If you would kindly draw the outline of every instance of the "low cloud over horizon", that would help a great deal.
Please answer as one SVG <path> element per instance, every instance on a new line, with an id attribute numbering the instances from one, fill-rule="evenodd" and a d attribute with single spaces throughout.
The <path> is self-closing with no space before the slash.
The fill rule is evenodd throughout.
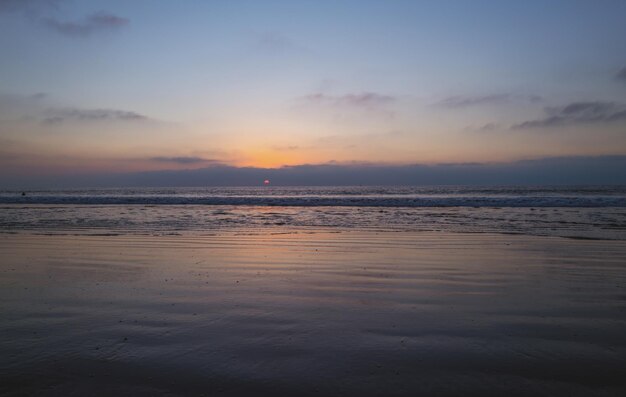
<path id="1" fill-rule="evenodd" d="M 44 176 L 32 175 L 17 177 L 9 175 L 0 175 L 0 185 L 5 189 L 83 188 L 88 187 L 172 187 L 195 186 L 261 186 L 266 178 L 275 186 L 388 185 L 604 185 L 626 184 L 626 156 L 583 156 L 555 157 L 499 163 L 458 163 L 393 165 L 357 163 L 351 164 L 329 164 L 285 166 L 279 168 L 235 167 L 216 162 L 206 168 L 118 173 L 103 173 L 51 175 Z M 213 161 L 205 159 L 192 157 L 154 157 L 149 160 L 185 164 Z"/>
<path id="2" fill-rule="evenodd" d="M 151 161 L 167 163 L 187 164 L 210 163 L 214 163 L 219 162 L 213 159 L 206 159 L 201 157 L 191 156 L 176 156 L 172 157 L 164 156 L 155 156 L 148 159 Z"/>

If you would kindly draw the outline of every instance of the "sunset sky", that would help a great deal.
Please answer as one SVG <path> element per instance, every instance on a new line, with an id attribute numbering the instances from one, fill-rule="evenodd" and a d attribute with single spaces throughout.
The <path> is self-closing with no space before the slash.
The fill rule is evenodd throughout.
<path id="1" fill-rule="evenodd" d="M 198 1 L 74 1 L 0 0 L 0 179 L 36 175 L 194 169 L 220 165 L 263 168 L 307 164 L 370 164 L 395 165 L 457 163 L 496 163 L 569 156 L 626 156 L 626 1 L 612 1 Z"/>

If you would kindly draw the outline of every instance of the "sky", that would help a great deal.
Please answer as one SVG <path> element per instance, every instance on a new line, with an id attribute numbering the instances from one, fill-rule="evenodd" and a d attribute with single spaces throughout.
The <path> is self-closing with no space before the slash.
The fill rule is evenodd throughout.
<path id="1" fill-rule="evenodd" d="M 530 161 L 550 168 L 556 159 L 606 166 L 597 172 L 617 183 L 626 183 L 626 172 L 618 168 L 626 155 L 626 7 L 625 1 L 403 1 L 399 0 L 319 1 L 194 1 L 0 0 L 0 187 L 39 184 L 61 178 L 117 176 L 151 173 L 260 169 L 302 170 L 309 166 L 358 172 L 365 182 L 373 167 L 390 172 L 425 167 L 436 169 L 453 165 L 475 171 L 474 164 L 505 169 Z M 292 183 L 307 184 L 306 173 Z M 229 184 L 229 172 L 218 183 Z"/>

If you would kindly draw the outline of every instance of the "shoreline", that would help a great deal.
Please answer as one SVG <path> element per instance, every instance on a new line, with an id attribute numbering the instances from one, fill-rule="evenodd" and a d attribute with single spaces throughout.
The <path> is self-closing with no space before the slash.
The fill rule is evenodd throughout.
<path id="1" fill-rule="evenodd" d="M 429 208 L 365 207 L 290 207 L 246 206 L 162 205 L 153 206 L 135 205 L 81 205 L 37 205 L 33 206 L 5 205 L 0 212 L 0 233 L 6 232 L 92 234 L 123 234 L 127 235 L 156 234 L 165 235 L 173 233 L 188 235 L 257 230 L 262 233 L 308 229 L 367 230 L 422 232 L 435 231 L 469 233 L 508 233 L 626 241 L 626 208 L 617 207 L 597 208 L 545 208 L 451 207 Z"/>
<path id="2" fill-rule="evenodd" d="M 361 233 L 388 234 L 402 234 L 419 235 L 440 234 L 444 236 L 448 234 L 461 235 L 508 236 L 514 236 L 547 239 L 563 239 L 567 240 L 621 242 L 626 240 L 619 238 L 596 237 L 531 234 L 520 232 L 507 232 L 477 231 L 473 232 L 461 231 L 430 230 L 410 229 L 405 230 L 389 229 L 381 229 L 377 228 L 356 230 L 352 229 L 330 228 L 298 227 L 293 230 L 279 231 L 270 228 L 266 229 L 255 228 L 245 231 L 240 230 L 232 231 L 217 230 L 213 232 L 197 233 L 173 232 L 151 233 L 95 232 L 88 232 L 74 233 L 70 231 L 48 232 L 36 232 L 31 230 L 15 231 L 0 230 L 0 236 L 39 236 L 62 237 L 114 237 L 134 239 L 144 237 L 165 238 L 169 237 L 192 238 L 204 238 L 234 236 L 256 236 L 269 235 L 273 236 L 284 235 L 342 234 Z"/>

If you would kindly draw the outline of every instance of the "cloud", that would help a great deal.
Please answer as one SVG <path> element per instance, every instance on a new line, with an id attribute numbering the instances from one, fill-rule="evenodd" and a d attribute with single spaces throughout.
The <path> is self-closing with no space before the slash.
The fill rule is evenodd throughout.
<path id="1" fill-rule="evenodd" d="M 527 121 L 512 126 L 511 129 L 525 129 L 554 127 L 566 125 L 597 123 L 605 123 L 622 121 L 626 121 L 626 105 L 613 102 L 592 101 L 586 102 L 576 102 L 560 107 L 548 107 L 544 109 L 546 116 L 540 119 Z"/>
<path id="2" fill-rule="evenodd" d="M 557 157 L 501 163 L 448 163 L 432 165 L 419 164 L 399 165 L 365 164 L 361 163 L 345 164 L 334 163 L 290 166 L 279 168 L 234 167 L 216 163 L 203 168 L 122 173 L 83 173 L 61 174 L 54 176 L 37 173 L 26 176 L 0 175 L 0 183 L 10 188 L 84 187 L 197 186 L 257 186 L 269 178 L 275 186 L 382 185 L 542 185 L 626 184 L 626 175 L 622 170 L 626 168 L 626 156 L 573 157 Z"/>
<path id="3" fill-rule="evenodd" d="M 274 185 L 391 185 L 488 184 L 598 184 L 622 184 L 626 182 L 626 175 L 621 171 L 626 165 L 626 156 L 601 156 L 595 157 L 573 156 L 571 157 L 552 157 L 503 163 L 454 163 L 431 165 L 418 164 L 404 165 L 386 165 L 371 163 L 357 163 L 342 164 L 334 163 L 290 166 L 274 169 L 247 167 L 242 168 L 218 165 L 192 171 L 146 172 L 131 179 L 134 184 L 161 186 L 257 185 L 265 179 L 270 179 Z"/>
<path id="4" fill-rule="evenodd" d="M 48 94 L 41 92 L 37 93 L 36 93 L 29 96 L 32 100 L 42 100 L 47 98 L 48 96 Z"/>
<path id="5" fill-rule="evenodd" d="M 0 93 L 0 123 L 6 122 L 11 123 L 38 123 L 47 126 L 57 125 L 68 122 L 79 122 L 83 123 L 92 122 L 147 122 L 163 124 L 163 122 L 132 111 L 116 109 L 99 108 L 91 109 L 78 108 L 56 103 L 48 94 L 40 92 L 28 95 L 10 94 Z"/>
<path id="6" fill-rule="evenodd" d="M 626 82 L 626 67 L 623 67 L 615 76 L 617 80 L 622 80 L 620 81 Z"/>
<path id="7" fill-rule="evenodd" d="M 45 18 L 42 20 L 45 26 L 58 33 L 64 35 L 71 37 L 85 37 L 89 36 L 95 32 L 118 29 L 126 26 L 129 24 L 129 20 L 104 11 L 100 11 L 89 16 L 80 21 L 73 21 L 63 22 L 51 17 Z"/>
<path id="8" fill-rule="evenodd" d="M 492 123 L 487 123 L 477 129 L 480 131 L 492 131 L 498 128 L 499 127 L 498 124 Z"/>
<path id="9" fill-rule="evenodd" d="M 366 116 L 382 117 L 385 121 L 391 119 L 395 116 L 395 112 L 390 108 L 399 98 L 374 92 L 362 92 L 360 93 L 350 93 L 342 95 L 334 95 L 323 93 L 315 93 L 296 98 L 295 109 L 302 111 L 306 111 L 321 112 L 330 116 L 335 121 L 344 121 L 356 116 L 360 119 Z"/>
<path id="10" fill-rule="evenodd" d="M 261 33 L 257 36 L 257 46 L 261 49 L 270 53 L 276 54 L 285 52 L 291 50 L 297 49 L 297 47 L 288 37 L 283 34 L 279 32 L 273 31 L 269 31 Z"/>
<path id="11" fill-rule="evenodd" d="M 462 108 L 476 106 L 486 105 L 488 106 L 510 104 L 516 102 L 521 102 L 534 103 L 542 101 L 542 97 L 537 95 L 518 95 L 507 93 L 502 94 L 496 94 L 481 96 L 454 96 L 448 97 L 434 104 L 436 106 L 448 108 Z"/>
<path id="12" fill-rule="evenodd" d="M 466 131 L 489 132 L 494 131 L 502 127 L 501 126 L 501 125 L 496 123 L 490 122 L 479 126 L 472 125 L 465 128 Z"/>
<path id="13" fill-rule="evenodd" d="M 157 162 L 169 163 L 184 164 L 190 164 L 205 163 L 209 162 L 213 163 L 218 162 L 215 160 L 192 156 L 177 156 L 175 157 L 159 156 L 149 158 L 149 160 Z"/>
<path id="14" fill-rule="evenodd" d="M 143 121 L 148 120 L 148 117 L 131 111 L 108 109 L 89 109 L 65 108 L 63 109 L 50 109 L 45 112 L 47 116 L 43 121 L 44 124 L 56 124 L 68 121 L 79 121 L 83 122 L 94 121 Z"/>
<path id="15" fill-rule="evenodd" d="M 389 104 L 395 101 L 394 97 L 371 92 L 362 92 L 364 93 L 352 94 L 348 94 L 341 96 L 335 96 L 321 93 L 311 94 L 301 98 L 308 104 L 317 105 L 344 106 L 362 108 L 373 108 Z"/>
<path id="16" fill-rule="evenodd" d="M 100 11 L 89 15 L 81 20 L 75 21 L 63 21 L 50 14 L 59 10 L 61 4 L 66 0 L 0 0 L 0 13 L 18 13 L 27 19 L 35 23 L 40 23 L 51 30 L 63 35 L 71 37 L 87 37 L 94 33 L 103 31 L 119 29 L 126 26 L 131 22 L 126 18 L 121 17 L 105 11 Z"/>

